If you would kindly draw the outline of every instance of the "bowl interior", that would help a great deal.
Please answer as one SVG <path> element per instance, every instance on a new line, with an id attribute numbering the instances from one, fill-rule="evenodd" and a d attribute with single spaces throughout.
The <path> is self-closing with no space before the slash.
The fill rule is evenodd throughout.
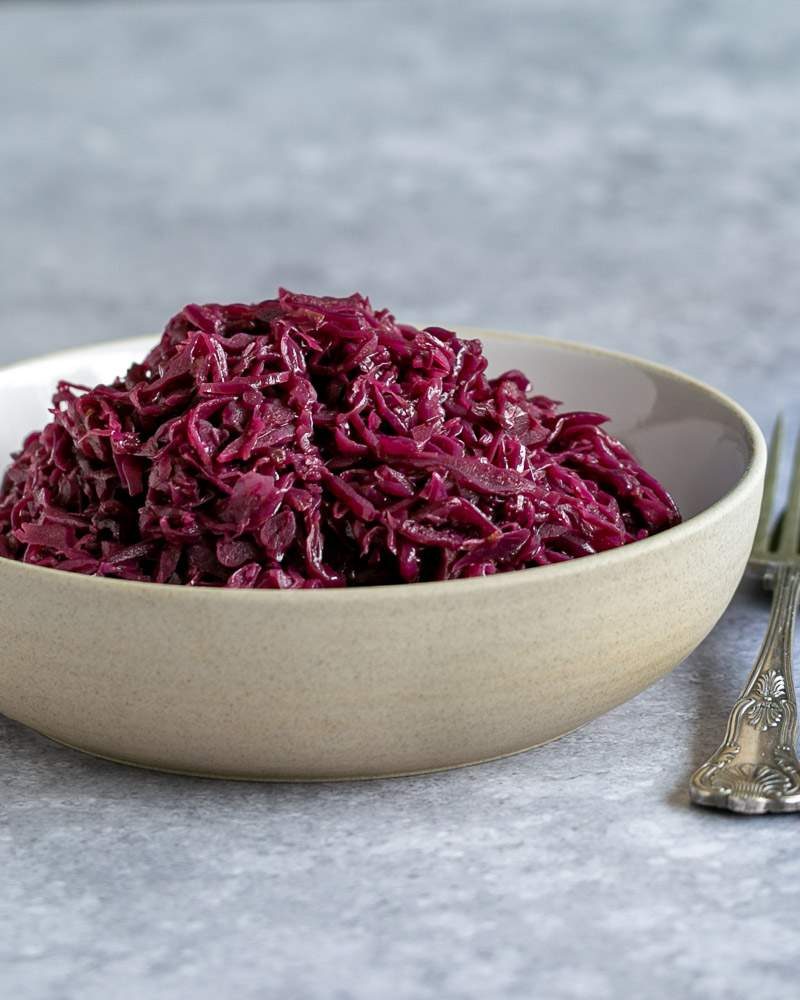
<path id="1" fill-rule="evenodd" d="M 598 410 L 612 417 L 608 428 L 632 448 L 644 467 L 671 491 L 686 518 L 695 515 L 723 497 L 740 481 L 752 458 L 752 441 L 742 415 L 723 397 L 701 385 L 664 369 L 624 357 L 545 339 L 463 329 L 461 335 L 484 339 L 493 374 L 516 367 L 532 378 L 537 392 L 562 400 L 566 409 Z M 0 372 L 0 468 L 29 432 L 45 424 L 53 390 L 59 378 L 91 386 L 125 372 L 132 362 L 141 360 L 157 338 L 146 337 L 65 352 L 20 364 Z"/>

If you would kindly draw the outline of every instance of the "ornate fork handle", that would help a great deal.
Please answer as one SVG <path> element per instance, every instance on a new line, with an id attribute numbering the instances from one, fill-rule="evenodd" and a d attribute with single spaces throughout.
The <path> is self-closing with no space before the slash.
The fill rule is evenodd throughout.
<path id="1" fill-rule="evenodd" d="M 693 775 L 690 785 L 690 797 L 695 803 L 750 814 L 800 811 L 800 764 L 795 750 L 797 739 L 797 706 L 792 673 L 792 655 L 794 624 L 800 592 L 800 564 L 781 564 L 775 569 L 772 611 L 767 634 L 749 679 L 729 718 L 725 739 L 718 751 Z"/>

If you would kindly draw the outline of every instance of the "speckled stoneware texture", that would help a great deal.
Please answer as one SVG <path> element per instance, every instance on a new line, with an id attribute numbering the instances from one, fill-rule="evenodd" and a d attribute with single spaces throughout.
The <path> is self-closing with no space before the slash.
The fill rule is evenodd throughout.
<path id="1" fill-rule="evenodd" d="M 684 524 L 651 539 L 583 560 L 481 579 L 419 585 L 308 592 L 227 592 L 101 580 L 0 561 L 0 589 L 4 642 L 0 657 L 0 711 L 63 742 L 96 754 L 149 767 L 224 777 L 288 780 L 369 777 L 440 769 L 510 754 L 561 736 L 636 694 L 675 666 L 697 646 L 720 617 L 744 571 L 757 516 L 764 464 L 764 440 L 748 416 L 733 403 L 705 386 L 663 368 L 626 357 L 541 339 L 467 330 L 485 340 L 494 370 L 515 367 L 538 373 L 538 387 L 572 406 L 612 413 L 611 429 L 635 449 L 644 464 L 673 491 L 687 519 Z M 145 351 L 149 340 L 89 348 L 17 366 L 0 374 L 0 450 L 9 452 L 25 429 L 41 424 L 57 376 L 89 381 L 109 378 Z"/>

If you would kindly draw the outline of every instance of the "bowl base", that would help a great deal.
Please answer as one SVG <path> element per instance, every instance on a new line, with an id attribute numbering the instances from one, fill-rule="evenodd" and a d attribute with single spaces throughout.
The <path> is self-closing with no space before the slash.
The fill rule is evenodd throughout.
<path id="1" fill-rule="evenodd" d="M 362 775 L 324 776 L 298 776 L 247 775 L 207 772 L 176 768 L 122 758 L 70 743 L 33 727 L 28 727 L 34 732 L 57 745 L 97 759 L 120 765 L 158 773 L 210 780 L 283 784 L 308 783 L 315 784 L 371 781 L 422 776 L 477 766 L 518 756 L 558 741 L 584 728 L 589 722 L 587 721 L 559 735 L 518 749 L 487 757 L 428 768 Z"/>

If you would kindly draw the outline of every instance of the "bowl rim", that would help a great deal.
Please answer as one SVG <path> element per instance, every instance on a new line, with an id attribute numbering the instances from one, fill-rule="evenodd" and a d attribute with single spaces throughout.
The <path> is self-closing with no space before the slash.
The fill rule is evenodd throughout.
<path id="1" fill-rule="evenodd" d="M 243 590 L 134 581 L 72 573 L 49 567 L 35 566 L 0 556 L 0 572 L 28 574 L 55 583 L 60 579 L 70 587 L 112 588 L 120 593 L 174 596 L 181 594 L 201 595 L 216 601 L 269 601 L 338 602 L 393 599 L 401 594 L 423 596 L 433 588 L 433 593 L 466 595 L 477 588 L 484 591 L 527 585 L 538 580 L 541 584 L 574 574 L 613 568 L 627 558 L 644 558 L 680 541 L 689 539 L 736 507 L 740 499 L 763 474 L 766 466 L 767 448 L 763 434 L 753 417 L 734 399 L 704 382 L 669 366 L 627 353 L 574 341 L 501 329 L 454 324 L 449 327 L 461 337 L 527 343 L 534 342 L 560 350 L 605 358 L 684 384 L 711 398 L 738 419 L 745 433 L 750 451 L 749 460 L 741 477 L 727 493 L 695 515 L 660 533 L 605 551 L 576 559 L 481 577 L 402 584 L 385 584 L 363 587 Z M 32 357 L 0 367 L 0 377 L 39 362 L 67 361 L 86 352 L 110 348 L 139 348 L 149 338 L 145 335 L 92 343 Z"/>

